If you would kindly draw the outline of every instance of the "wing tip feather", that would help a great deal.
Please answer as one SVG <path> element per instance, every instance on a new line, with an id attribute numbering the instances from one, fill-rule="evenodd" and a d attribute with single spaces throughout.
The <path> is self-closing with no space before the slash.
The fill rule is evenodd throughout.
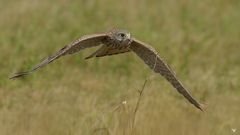
<path id="1" fill-rule="evenodd" d="M 13 79 L 19 78 L 25 76 L 29 74 L 29 72 L 20 72 L 16 73 L 8 78 L 11 80 L 15 80 Z"/>
<path id="2" fill-rule="evenodd" d="M 205 105 L 204 104 L 200 104 L 197 106 L 195 106 L 203 112 L 205 112 Z"/>

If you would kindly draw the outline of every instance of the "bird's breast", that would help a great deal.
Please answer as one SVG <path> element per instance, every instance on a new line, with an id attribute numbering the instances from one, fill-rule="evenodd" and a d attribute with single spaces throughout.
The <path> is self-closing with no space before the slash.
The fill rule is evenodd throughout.
<path id="1" fill-rule="evenodd" d="M 130 44 L 127 42 L 114 41 L 110 41 L 106 43 L 105 44 L 109 47 L 115 49 L 121 50 L 122 49 L 129 48 Z"/>

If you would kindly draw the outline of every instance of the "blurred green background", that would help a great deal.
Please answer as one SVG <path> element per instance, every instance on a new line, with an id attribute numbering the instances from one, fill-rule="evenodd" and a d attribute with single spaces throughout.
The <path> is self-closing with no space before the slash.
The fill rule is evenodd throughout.
<path id="1" fill-rule="evenodd" d="M 240 21 L 240 0 L 234 0 L 121 0 L 117 1 L 112 0 L 2 0 L 0 4 L 0 124 L 0 135 L 90 135 L 94 134 L 129 135 L 133 134 L 140 135 L 194 135 L 222 135 L 239 134 L 240 130 Z M 136 118 L 134 129 L 132 127 L 133 112 L 139 95 L 137 91 L 141 88 L 145 79 L 151 72 L 148 67 L 144 65 L 142 61 L 132 53 L 109 57 L 91 59 L 87 61 L 83 59 L 95 49 L 89 49 L 75 55 L 62 58 L 58 60 L 28 77 L 10 81 L 8 77 L 15 72 L 29 69 L 41 60 L 82 35 L 108 31 L 113 28 L 127 29 L 133 36 L 155 47 L 159 53 L 171 66 L 175 71 L 178 77 L 190 91 L 195 98 L 205 105 L 205 112 L 200 112 L 179 95 L 163 77 L 156 75 L 148 81 Z M 234 134 L 231 129 L 238 129 Z M 127 104 L 121 104 L 124 100 Z"/>

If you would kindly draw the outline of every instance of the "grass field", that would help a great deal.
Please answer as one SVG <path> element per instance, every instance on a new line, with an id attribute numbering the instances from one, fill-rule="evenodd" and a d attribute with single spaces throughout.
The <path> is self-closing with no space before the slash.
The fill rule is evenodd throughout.
<path id="1" fill-rule="evenodd" d="M 0 135 L 129 135 L 227 135 L 240 135 L 240 7 L 240 0 L 134 0 L 124 0 L 120 1 L 108 0 L 80 0 L 0 0 L 0 131 Z M 141 88 L 145 80 L 151 73 L 150 69 L 137 57 L 132 53 L 123 55 L 86 60 L 82 59 L 95 49 L 89 49 L 78 54 L 62 58 L 35 73 L 30 76 L 16 80 L 9 80 L 8 77 L 15 72 L 29 69 L 44 58 L 82 35 L 108 31 L 113 28 L 121 28 L 129 30 L 135 37 L 154 46 L 175 71 L 178 77 L 184 84 L 195 98 L 205 105 L 205 112 L 201 112 L 195 108 L 173 89 L 171 85 L 161 76 L 155 74 L 147 83 L 136 117 L 134 128 L 132 126 L 133 113 L 139 95 L 137 91 Z M 237 129 L 234 134 L 231 129 Z M 127 104 L 120 104 L 125 100 Z"/>

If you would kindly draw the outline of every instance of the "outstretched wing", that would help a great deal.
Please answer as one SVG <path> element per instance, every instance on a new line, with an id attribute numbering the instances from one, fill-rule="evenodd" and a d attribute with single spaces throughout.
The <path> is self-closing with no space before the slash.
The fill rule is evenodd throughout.
<path id="1" fill-rule="evenodd" d="M 15 78 L 24 76 L 29 74 L 41 68 L 55 60 L 62 56 L 69 54 L 72 54 L 78 52 L 83 49 L 96 46 L 102 44 L 100 43 L 104 43 L 107 36 L 107 34 L 95 34 L 93 35 L 85 36 L 73 42 L 68 45 L 67 45 L 54 54 L 45 59 L 30 70 L 25 72 L 20 72 L 13 75 L 10 79 L 14 79 Z"/>
<path id="2" fill-rule="evenodd" d="M 130 49 L 134 51 L 153 71 L 154 69 L 154 72 L 159 73 L 167 79 L 179 93 L 183 95 L 186 99 L 196 107 L 201 110 L 202 110 L 201 106 L 190 94 L 184 87 L 181 82 L 177 79 L 175 74 L 174 73 L 168 65 L 168 64 L 164 62 L 158 54 L 155 49 L 148 45 L 142 42 L 135 39 L 134 39 L 130 46 Z"/>

